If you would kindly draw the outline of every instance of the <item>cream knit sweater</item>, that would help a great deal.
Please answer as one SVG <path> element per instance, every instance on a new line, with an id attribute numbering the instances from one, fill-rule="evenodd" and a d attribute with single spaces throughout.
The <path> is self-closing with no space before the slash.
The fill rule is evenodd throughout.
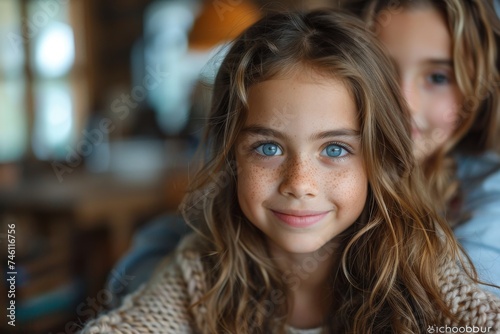
<path id="1" fill-rule="evenodd" d="M 197 328 L 203 328 L 203 319 L 204 311 L 203 307 L 198 307 L 189 311 L 189 306 L 200 298 L 205 290 L 204 270 L 198 254 L 192 247 L 195 236 L 191 235 L 183 240 L 173 258 L 168 259 L 157 271 L 149 282 L 141 286 L 137 291 L 126 297 L 121 307 L 97 318 L 86 324 L 81 334 L 96 334 L 121 333 L 125 334 L 146 333 L 192 333 L 197 332 Z M 449 261 L 438 274 L 441 285 L 441 291 L 452 312 L 471 327 L 457 330 L 457 334 L 478 328 L 474 333 L 500 333 L 500 299 L 483 291 L 471 282 L 453 261 Z M 429 324 L 428 333 L 455 333 L 452 328 L 446 332 L 445 326 L 453 326 L 449 319 L 443 317 L 439 324 Z"/>

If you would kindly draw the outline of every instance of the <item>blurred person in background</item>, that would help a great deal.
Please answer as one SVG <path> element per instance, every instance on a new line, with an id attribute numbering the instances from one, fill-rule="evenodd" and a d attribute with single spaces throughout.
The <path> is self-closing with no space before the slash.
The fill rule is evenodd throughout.
<path id="1" fill-rule="evenodd" d="M 362 18 L 388 50 L 399 75 L 400 86 L 412 113 L 413 120 L 412 133 L 415 157 L 423 166 L 430 191 L 429 195 L 435 202 L 440 204 L 459 241 L 473 262 L 482 279 L 500 286 L 500 171 L 500 158 L 498 154 L 498 141 L 500 116 L 499 93 L 500 84 L 498 55 L 500 24 L 491 1 L 435 0 L 350 0 L 344 2 L 344 7 Z"/>

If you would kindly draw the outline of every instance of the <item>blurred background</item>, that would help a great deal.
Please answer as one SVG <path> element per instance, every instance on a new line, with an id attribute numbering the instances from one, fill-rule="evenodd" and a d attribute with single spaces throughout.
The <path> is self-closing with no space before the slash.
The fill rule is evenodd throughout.
<path id="1" fill-rule="evenodd" d="M 328 1 L 160 0 L 0 0 L 0 237 L 2 280 L 0 284 L 0 333 L 74 333 L 98 311 L 113 304 L 110 295 L 103 287 L 115 264 L 128 250 L 135 231 L 159 215 L 176 212 L 187 185 L 191 161 L 198 142 L 210 98 L 207 83 L 213 80 L 223 50 L 222 46 L 268 10 L 291 7 L 312 8 L 328 5 Z M 11 300 L 15 300 L 16 327 L 9 326 L 6 310 Z M 14 272 L 16 277 L 15 299 L 7 296 L 11 290 L 8 272 Z M 7 253 L 11 236 L 15 236 L 15 255 Z M 117 281 L 127 284 L 127 277 L 114 277 Z"/>

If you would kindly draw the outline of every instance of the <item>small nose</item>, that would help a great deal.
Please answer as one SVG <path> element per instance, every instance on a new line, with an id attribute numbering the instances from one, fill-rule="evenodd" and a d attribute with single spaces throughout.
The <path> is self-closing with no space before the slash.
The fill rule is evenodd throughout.
<path id="1" fill-rule="evenodd" d="M 310 158 L 297 156 L 292 158 L 283 166 L 282 179 L 279 188 L 279 192 L 286 197 L 292 197 L 297 199 L 301 199 L 318 196 L 318 185 L 316 179 L 317 175 L 313 163 Z"/>
<path id="2" fill-rule="evenodd" d="M 402 78 L 404 79 L 400 79 L 400 84 L 401 90 L 408 106 L 412 120 L 413 126 L 420 128 L 425 124 L 425 115 L 424 110 L 425 98 L 424 94 L 426 94 L 415 80 Z"/>
<path id="3" fill-rule="evenodd" d="M 415 80 L 411 78 L 404 79 L 400 79 L 400 86 L 404 97 L 407 103 L 411 118 L 413 128 L 416 128 L 421 130 L 425 128 L 426 120 L 426 115 L 425 110 L 427 106 L 425 99 L 429 97 L 425 95 L 424 88 Z"/>
<path id="4" fill-rule="evenodd" d="M 403 95 L 409 107 L 409 109 L 413 118 L 419 114 L 420 108 L 420 104 L 421 100 L 420 95 L 417 84 L 412 81 L 414 80 L 402 78 L 400 81 L 400 87 Z"/>

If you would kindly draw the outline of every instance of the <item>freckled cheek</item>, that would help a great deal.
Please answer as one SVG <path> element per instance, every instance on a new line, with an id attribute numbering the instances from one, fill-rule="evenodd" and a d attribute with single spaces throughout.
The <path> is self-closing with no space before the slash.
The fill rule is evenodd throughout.
<path id="1" fill-rule="evenodd" d="M 365 204 L 368 188 L 368 182 L 366 174 L 361 166 L 357 166 L 357 168 L 346 169 L 338 172 L 325 183 L 325 191 L 327 195 L 333 202 L 337 208 L 340 214 L 352 214 L 356 215 L 360 214 Z"/>
<path id="2" fill-rule="evenodd" d="M 278 173 L 276 169 L 266 167 L 250 163 L 244 163 L 240 165 L 241 170 L 238 176 L 238 196 L 241 204 L 242 200 L 249 205 L 264 201 L 276 191 L 276 181 L 278 177 Z"/>

